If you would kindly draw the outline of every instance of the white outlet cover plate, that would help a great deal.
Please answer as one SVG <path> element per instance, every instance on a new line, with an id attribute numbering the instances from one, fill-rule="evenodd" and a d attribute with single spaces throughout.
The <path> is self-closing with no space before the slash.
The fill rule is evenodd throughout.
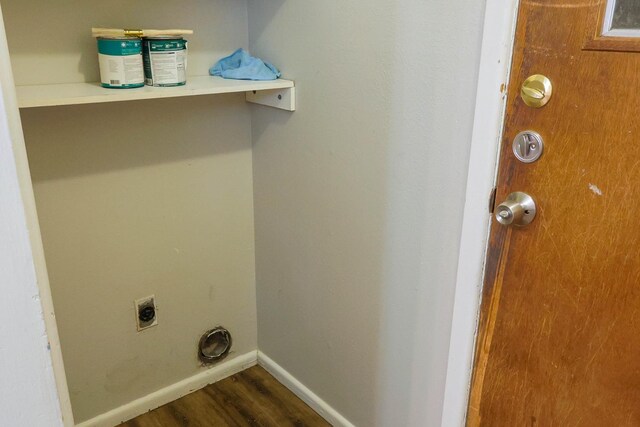
<path id="1" fill-rule="evenodd" d="M 158 311 L 155 299 L 155 294 L 147 297 L 141 298 L 134 301 L 134 314 L 136 322 L 137 331 L 142 331 L 150 328 L 158 324 Z M 152 302 L 155 309 L 155 316 L 154 321 L 150 324 L 143 326 L 140 325 L 140 321 L 138 317 L 139 310 L 139 306 L 149 304 L 147 303 Z"/>

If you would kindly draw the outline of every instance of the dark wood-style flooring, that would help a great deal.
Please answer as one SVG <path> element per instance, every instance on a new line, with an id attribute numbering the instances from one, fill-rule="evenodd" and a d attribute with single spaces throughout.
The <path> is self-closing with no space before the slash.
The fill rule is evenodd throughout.
<path id="1" fill-rule="evenodd" d="M 256 366 L 204 388 L 122 424 L 121 427 L 177 427 L 181 426 L 198 427 L 242 427 L 246 426 L 257 427 L 330 427 L 330 425 L 308 406 L 261 367 Z"/>

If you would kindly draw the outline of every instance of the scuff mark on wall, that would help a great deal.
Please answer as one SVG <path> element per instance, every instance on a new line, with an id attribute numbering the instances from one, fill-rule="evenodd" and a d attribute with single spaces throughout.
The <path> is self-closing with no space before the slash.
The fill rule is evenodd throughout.
<path id="1" fill-rule="evenodd" d="M 114 393 L 119 393 L 130 388 L 140 379 L 142 370 L 141 369 L 139 357 L 135 355 L 135 357 L 118 362 L 106 373 L 105 380 L 104 389 L 109 392 Z"/>

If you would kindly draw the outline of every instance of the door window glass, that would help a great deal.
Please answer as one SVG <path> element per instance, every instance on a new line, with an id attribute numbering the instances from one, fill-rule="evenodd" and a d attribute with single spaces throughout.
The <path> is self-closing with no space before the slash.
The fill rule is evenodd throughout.
<path id="1" fill-rule="evenodd" d="M 608 3 L 605 18 L 603 35 L 607 36 L 630 37 L 640 37 L 640 1 L 636 0 L 608 0 Z"/>

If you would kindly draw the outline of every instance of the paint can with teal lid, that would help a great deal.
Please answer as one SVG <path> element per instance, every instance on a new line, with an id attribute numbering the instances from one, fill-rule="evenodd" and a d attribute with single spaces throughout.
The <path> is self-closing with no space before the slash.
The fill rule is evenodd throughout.
<path id="1" fill-rule="evenodd" d="M 187 57 L 187 41 L 180 37 L 168 36 L 166 37 L 145 37 L 143 40 L 143 59 L 144 65 L 145 83 L 150 86 L 163 87 L 186 85 Z"/>
<path id="2" fill-rule="evenodd" d="M 101 85 L 106 88 L 135 88 L 144 86 L 144 73 L 142 55 L 142 42 L 140 38 L 132 37 L 121 37 L 117 38 L 99 37 L 97 40 L 99 61 L 101 80 Z"/>

